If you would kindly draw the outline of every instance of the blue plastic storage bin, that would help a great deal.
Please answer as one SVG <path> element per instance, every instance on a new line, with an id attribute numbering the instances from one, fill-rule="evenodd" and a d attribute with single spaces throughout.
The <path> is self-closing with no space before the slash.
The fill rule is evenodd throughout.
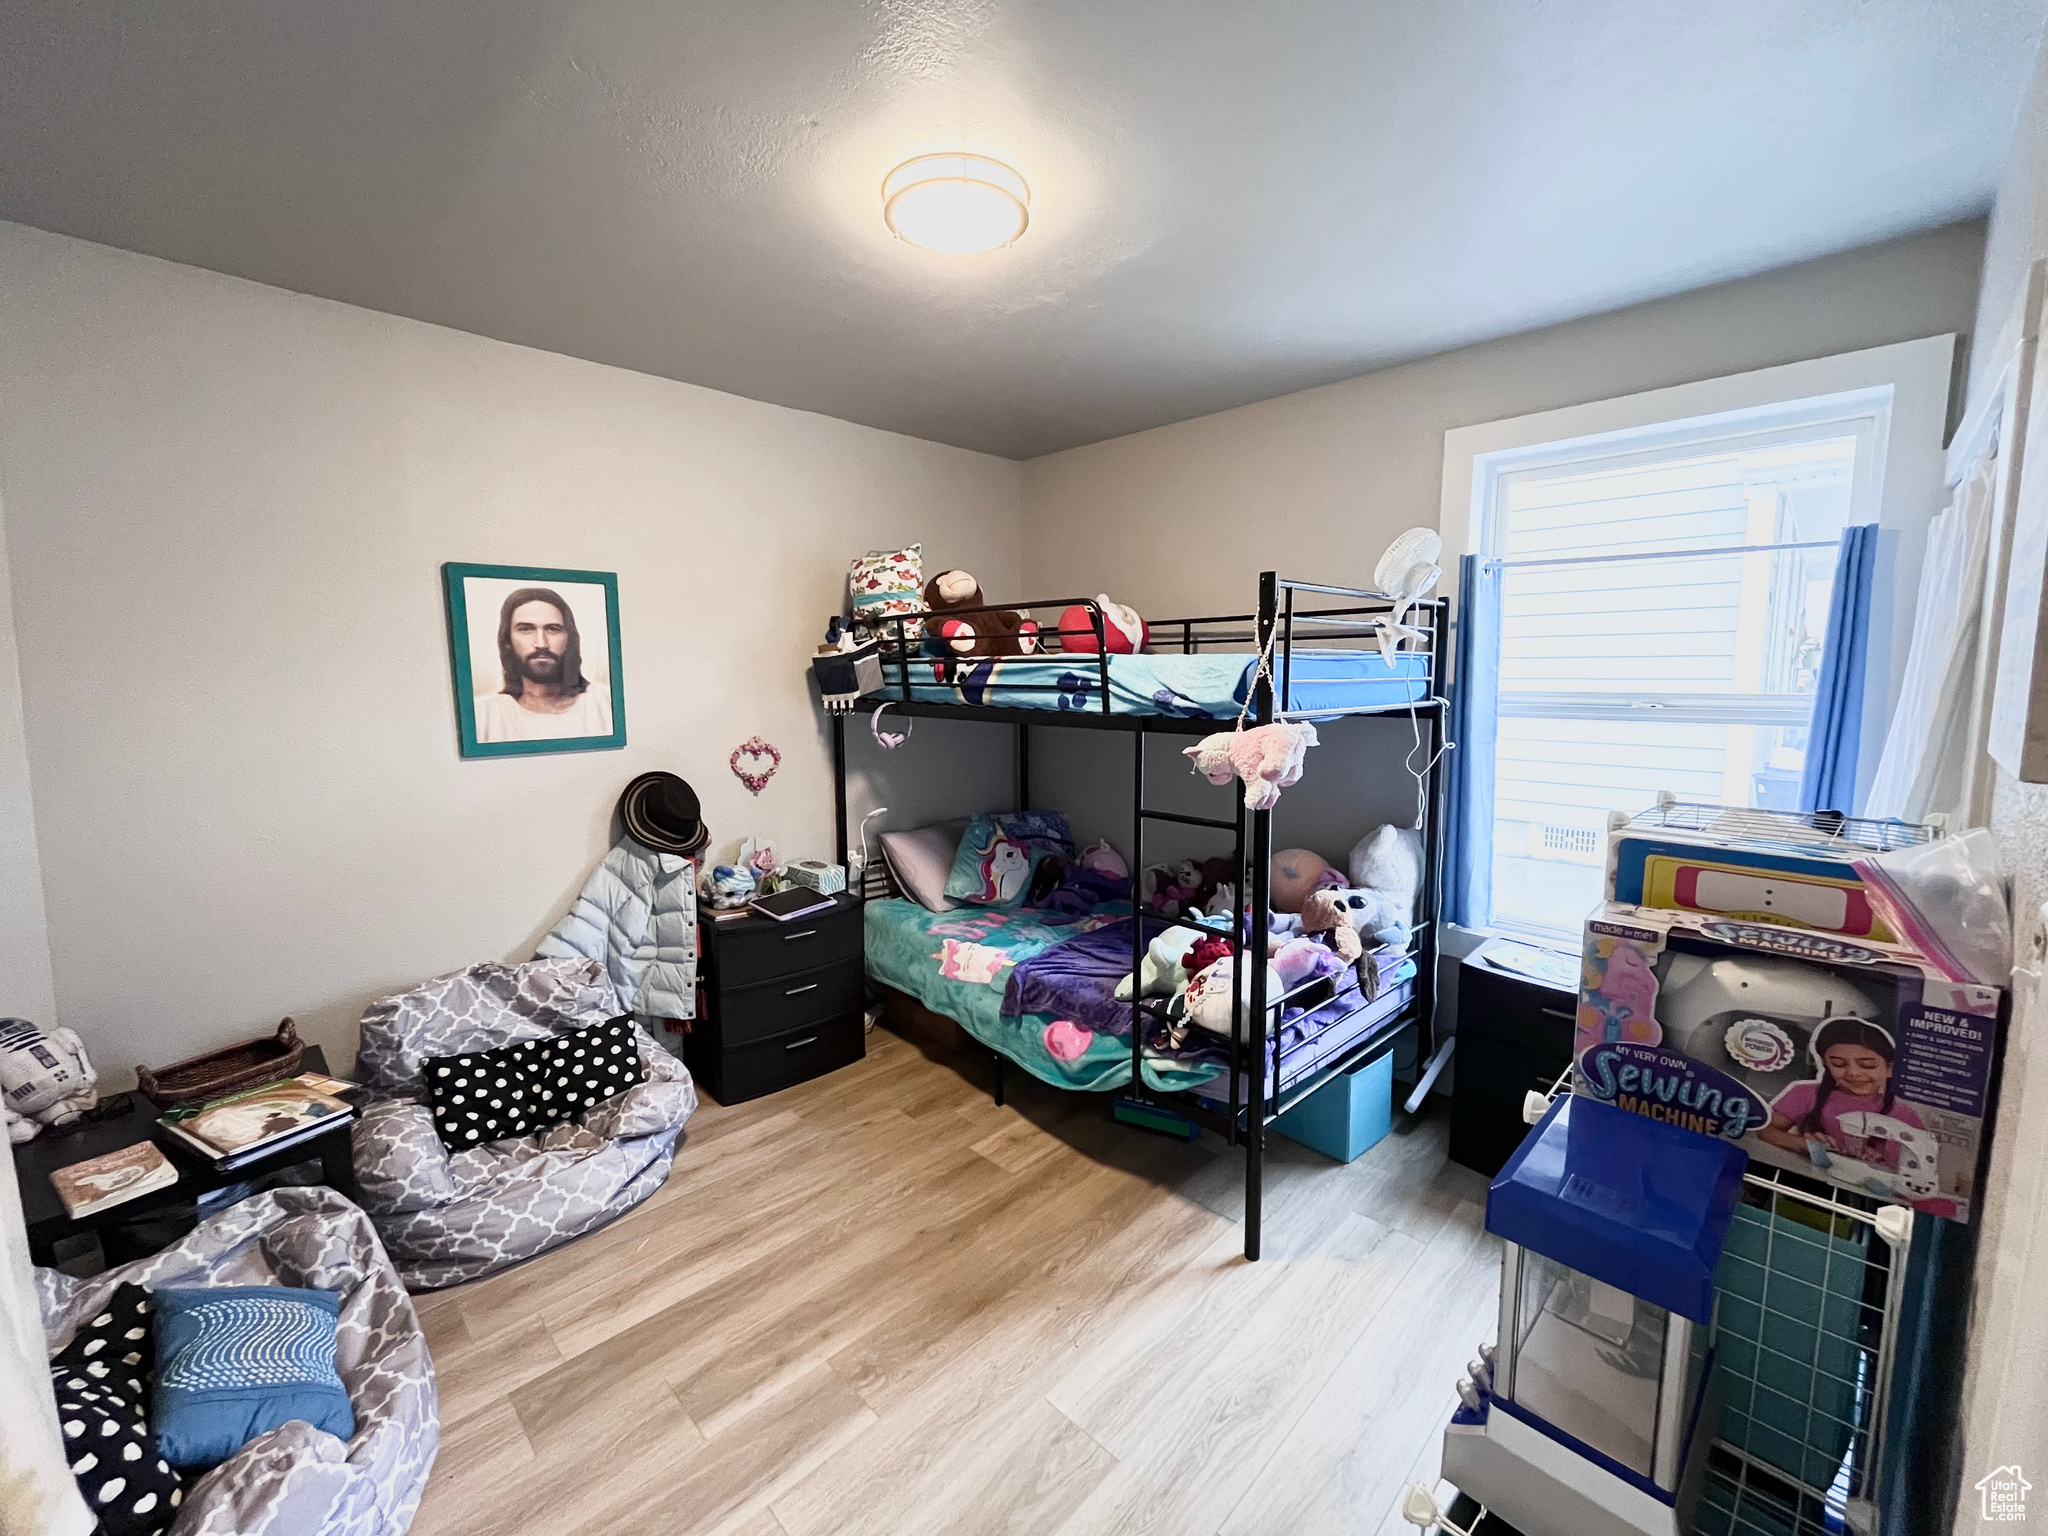
<path id="1" fill-rule="evenodd" d="M 1393 1053 L 1385 1052 L 1334 1077 L 1270 1124 L 1275 1130 L 1338 1161 L 1349 1164 L 1382 1139 L 1391 1130 Z"/>

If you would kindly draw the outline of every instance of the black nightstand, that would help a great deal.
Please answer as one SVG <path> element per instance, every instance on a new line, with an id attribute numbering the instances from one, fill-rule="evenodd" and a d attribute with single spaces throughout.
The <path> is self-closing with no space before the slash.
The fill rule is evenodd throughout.
<path id="1" fill-rule="evenodd" d="M 864 1058 L 864 937 L 861 901 L 840 893 L 831 911 L 784 923 L 754 914 L 725 923 L 700 910 L 706 1016 L 695 1021 L 684 1041 L 683 1058 L 698 1083 L 721 1104 L 734 1104 L 789 1087 Z"/>
<path id="2" fill-rule="evenodd" d="M 334 1128 L 228 1172 L 221 1172 L 175 1136 L 154 1131 L 161 1114 L 138 1089 L 126 1095 L 134 1107 L 120 1118 L 89 1122 L 69 1135 L 45 1131 L 31 1141 L 15 1147 L 13 1157 L 33 1263 L 52 1265 L 57 1242 L 72 1235 L 126 1225 L 151 1210 L 193 1201 L 198 1196 L 316 1160 L 322 1167 L 321 1181 L 353 1200 L 356 1196 L 351 1147 L 352 1117 Z M 50 1171 L 151 1139 L 178 1169 L 178 1182 L 79 1219 L 70 1217 L 49 1178 Z M 300 1071 L 327 1072 L 324 1054 L 318 1046 L 306 1047 Z"/>
<path id="3" fill-rule="evenodd" d="M 1529 1128 L 1523 1118 L 1523 1099 L 1530 1090 L 1547 1091 L 1572 1062 L 1577 993 L 1492 968 L 1476 955 L 1462 962 L 1459 971 L 1452 1113 L 1449 1136 L 1449 1157 L 1492 1177 L 1520 1145 Z"/>

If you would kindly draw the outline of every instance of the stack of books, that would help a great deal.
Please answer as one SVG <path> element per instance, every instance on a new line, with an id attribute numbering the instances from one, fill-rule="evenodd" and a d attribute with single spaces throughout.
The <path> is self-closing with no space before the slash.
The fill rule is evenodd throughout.
<path id="1" fill-rule="evenodd" d="M 356 1118 L 355 1106 L 344 1096 L 355 1093 L 355 1084 L 310 1072 L 194 1105 L 181 1105 L 165 1111 L 159 1122 L 161 1133 L 209 1161 L 218 1172 L 230 1172 L 327 1132 Z"/>

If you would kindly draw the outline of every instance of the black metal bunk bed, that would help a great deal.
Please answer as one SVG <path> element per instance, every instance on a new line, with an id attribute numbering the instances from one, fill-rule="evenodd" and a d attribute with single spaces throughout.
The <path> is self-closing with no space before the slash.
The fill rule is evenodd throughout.
<path id="1" fill-rule="evenodd" d="M 1402 1030 L 1415 1026 L 1419 1098 L 1442 1059 L 1435 1031 L 1447 715 L 1448 603 L 1440 598 L 1412 605 L 1404 622 L 1422 637 L 1407 653 L 1426 658 L 1414 699 L 1368 707 L 1290 710 L 1298 632 L 1309 642 L 1377 639 L 1376 620 L 1392 615 L 1393 602 L 1378 592 L 1288 579 L 1262 572 L 1257 612 L 1153 622 L 1148 653 L 1193 653 L 1251 642 L 1255 656 L 1271 655 L 1269 668 L 1255 667 L 1246 725 L 1264 725 L 1291 718 L 1323 722 L 1353 715 L 1412 718 L 1420 740 L 1411 750 L 1423 779 L 1422 880 L 1411 943 L 1415 974 L 1411 1001 L 1287 1086 L 1267 1079 L 1268 1022 L 1289 1002 L 1325 982 L 1311 981 L 1277 998 L 1268 998 L 1266 966 L 1251 964 L 1250 997 L 1234 987 L 1227 1114 L 1210 1110 L 1189 1091 L 1171 1093 L 1148 1087 L 1143 1070 L 1146 1028 L 1140 989 L 1134 986 L 1130 1096 L 1146 1103 L 1170 1099 L 1172 1111 L 1245 1148 L 1245 1257 L 1260 1257 L 1264 1139 L 1267 1125 L 1336 1076 L 1394 1048 Z M 1145 799 L 1147 744 L 1155 736 L 1198 737 L 1233 728 L 1231 719 L 1114 712 L 1105 616 L 1094 598 L 1070 598 L 895 616 L 882 622 L 884 685 L 862 697 L 850 713 L 869 714 L 885 707 L 904 715 L 1011 725 L 1015 732 L 1015 793 L 1019 809 L 1030 809 L 1030 733 L 1033 727 L 1121 732 L 1132 736 L 1132 815 L 1133 977 L 1141 968 L 1148 940 L 1146 919 L 1136 911 L 1149 822 L 1166 822 L 1232 835 L 1237 898 L 1235 946 L 1240 955 L 1262 956 L 1270 924 L 1273 811 L 1246 809 L 1240 785 L 1230 786 L 1237 811 L 1231 820 L 1150 808 Z M 1076 607 L 1088 613 L 1096 651 L 1071 654 L 1074 667 L 1095 673 L 1095 702 L 1084 708 L 1017 707 L 916 698 L 912 668 L 933 663 L 911 626 L 925 620 L 1007 611 L 1068 611 Z M 845 712 L 832 718 L 838 856 L 844 866 L 849 852 Z M 887 894 L 887 878 L 878 859 L 864 871 L 863 895 Z M 1006 682 L 1004 692 L 1052 693 L 1063 686 L 1050 679 L 1043 683 Z M 1005 1055 L 995 1048 L 995 1099 L 1003 1103 Z M 1306 608 L 1297 599 L 1338 601 L 1348 606 Z"/>

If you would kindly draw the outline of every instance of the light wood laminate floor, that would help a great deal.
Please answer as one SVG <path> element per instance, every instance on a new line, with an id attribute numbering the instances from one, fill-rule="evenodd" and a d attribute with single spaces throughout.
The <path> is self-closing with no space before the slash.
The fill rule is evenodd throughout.
<path id="1" fill-rule="evenodd" d="M 1412 1531 L 1393 1510 L 1408 1480 L 1435 1480 L 1437 1446 L 1463 1364 L 1492 1330 L 1498 1247 L 1482 1230 L 1484 1180 L 1445 1159 L 1443 1111 L 1410 1120 L 1350 1167 L 1272 1136 L 1263 1261 L 1241 1258 L 1242 1156 L 1209 1135 L 1193 1147 L 1111 1123 L 1105 1095 L 1056 1092 L 1010 1072 L 1011 1104 L 993 1105 L 982 1060 L 940 1057 L 877 1029 L 864 1062 L 800 1088 L 731 1109 L 705 1102 L 657 1196 L 607 1229 L 507 1273 L 418 1300 L 439 1371 L 443 1444 L 413 1530 L 420 1536 L 732 1532 L 744 1536 L 1168 1533 L 1383 1536 Z"/>

